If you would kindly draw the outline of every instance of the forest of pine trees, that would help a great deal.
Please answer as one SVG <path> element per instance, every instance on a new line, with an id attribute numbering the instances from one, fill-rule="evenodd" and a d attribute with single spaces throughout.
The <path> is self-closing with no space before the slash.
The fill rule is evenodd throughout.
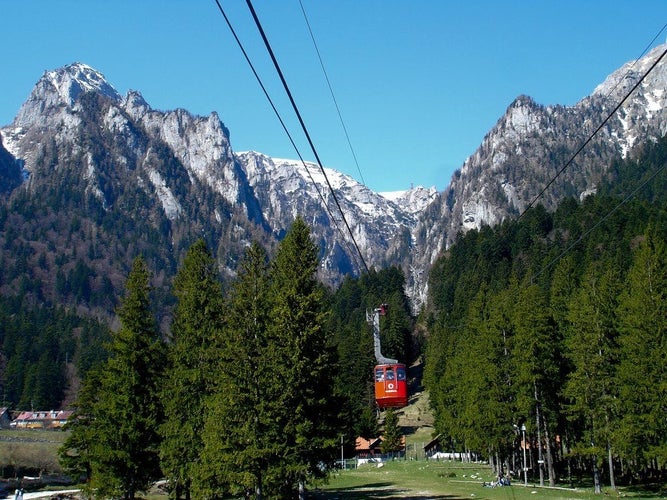
<path id="1" fill-rule="evenodd" d="M 56 307 L 38 307 L 19 299 L 0 299 L 0 328 L 3 399 L 11 408 L 60 407 L 66 399 L 68 365 L 74 365 L 81 383 L 68 439 L 60 454 L 63 467 L 75 477 L 86 476 L 90 492 L 132 499 L 155 479 L 167 477 L 172 498 L 239 496 L 258 498 L 302 495 L 308 482 L 324 475 L 338 456 L 340 438 L 351 451 L 356 436 L 378 436 L 372 382 L 373 342 L 365 311 L 389 304 L 381 329 L 384 354 L 408 364 L 422 356 L 437 433 L 446 451 L 474 451 L 499 472 L 521 471 L 525 449 L 530 477 L 546 485 L 589 477 L 596 486 L 663 481 L 667 471 L 667 182 L 663 170 L 667 162 L 667 139 L 645 147 L 639 159 L 620 161 L 610 167 L 610 180 L 583 201 L 565 199 L 553 214 L 538 205 L 515 220 L 465 233 L 437 260 L 430 272 L 428 302 L 416 320 L 411 316 L 403 272 L 394 267 L 344 279 L 338 290 L 328 290 L 317 281 L 318 251 L 303 220 L 299 217 L 271 257 L 257 242 L 247 248 L 231 283 L 222 284 L 218 260 L 203 240 L 192 244 L 180 265 L 168 298 L 163 283 L 156 294 L 147 262 L 137 257 L 129 274 L 117 313 L 120 325 L 114 329 Z M 397 445 L 396 420 L 392 411 L 385 419 L 388 449 Z M 75 283 L 78 270 L 63 282 Z"/>
<path id="2" fill-rule="evenodd" d="M 259 244 L 250 245 L 226 294 L 223 290 L 213 256 L 203 240 L 196 242 L 188 251 L 173 283 L 176 302 L 168 340 L 161 339 L 155 320 L 146 264 L 140 257 L 135 260 L 119 309 L 120 328 L 111 334 L 107 358 L 88 372 L 79 395 L 70 434 L 60 453 L 62 465 L 70 474 L 86 476 L 88 493 L 132 499 L 154 480 L 167 477 L 172 498 L 203 498 L 232 496 L 284 498 L 303 495 L 309 481 L 325 476 L 338 457 L 341 435 L 353 444 L 357 430 L 369 430 L 371 418 L 359 429 L 360 413 L 367 415 L 372 409 L 370 369 L 343 375 L 345 365 L 373 366 L 370 327 L 355 319 L 355 336 L 368 350 L 356 346 L 356 352 L 349 351 L 330 304 L 338 302 L 350 317 L 363 317 L 366 305 L 379 302 L 387 283 L 393 287 L 394 325 L 387 327 L 387 339 L 396 355 L 406 356 L 410 324 L 406 297 L 400 297 L 404 279 L 398 270 L 374 273 L 363 280 L 351 280 L 334 296 L 317 281 L 318 251 L 303 220 L 298 217 L 271 260 Z"/>
<path id="3" fill-rule="evenodd" d="M 436 419 L 436 427 L 447 447 L 456 451 L 475 450 L 487 458 L 498 471 L 520 471 L 522 467 L 520 427 L 526 425 L 529 473 L 538 481 L 551 484 L 578 475 L 591 475 L 598 492 L 602 481 L 613 488 L 617 481 L 630 482 L 663 478 L 667 469 L 667 387 L 665 383 L 667 371 L 667 220 L 664 166 L 667 159 L 667 140 L 647 147 L 642 159 L 619 162 L 613 166 L 614 182 L 600 187 L 598 194 L 582 201 L 567 200 L 551 215 L 538 205 L 519 219 L 465 234 L 440 258 L 431 271 L 429 308 L 425 316 L 429 330 L 425 377 Z"/>

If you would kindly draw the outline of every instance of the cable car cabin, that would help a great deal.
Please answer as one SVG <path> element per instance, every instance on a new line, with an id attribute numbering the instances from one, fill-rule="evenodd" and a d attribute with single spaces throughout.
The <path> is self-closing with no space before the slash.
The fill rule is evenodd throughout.
<path id="1" fill-rule="evenodd" d="M 375 374 L 375 397 L 377 405 L 380 409 L 391 408 L 401 408 L 407 406 L 408 402 L 408 396 L 406 370 L 405 364 L 399 363 L 393 364 L 384 364 L 376 365 L 374 370 Z"/>

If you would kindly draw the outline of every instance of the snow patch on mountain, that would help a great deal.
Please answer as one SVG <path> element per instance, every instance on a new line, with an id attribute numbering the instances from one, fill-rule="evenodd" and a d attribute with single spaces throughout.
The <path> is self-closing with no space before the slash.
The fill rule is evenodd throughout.
<path id="1" fill-rule="evenodd" d="M 120 101 L 122 96 L 110 85 L 102 74 L 86 64 L 80 63 L 74 63 L 53 71 L 46 71 L 44 77 L 56 90 L 62 101 L 72 106 L 81 93 L 85 92 L 94 91 L 107 96 L 116 101 Z"/>
<path id="2" fill-rule="evenodd" d="M 156 170 L 149 170 L 149 178 L 154 187 L 166 215 L 172 221 L 177 218 L 182 211 L 182 208 L 162 177 Z"/>
<path id="3" fill-rule="evenodd" d="M 435 186 L 428 188 L 421 186 L 416 186 L 406 190 L 387 192 L 380 192 L 379 195 L 398 205 L 401 209 L 414 216 L 422 212 L 428 205 L 434 201 L 438 193 Z"/>

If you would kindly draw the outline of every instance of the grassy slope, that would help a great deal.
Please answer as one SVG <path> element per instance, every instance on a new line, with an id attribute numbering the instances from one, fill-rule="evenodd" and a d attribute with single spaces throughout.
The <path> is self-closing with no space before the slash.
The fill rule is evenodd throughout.
<path id="1" fill-rule="evenodd" d="M 592 488 L 573 489 L 569 488 L 540 488 L 530 483 L 526 489 L 520 481 L 509 487 L 488 488 L 482 485 L 494 481 L 491 469 L 486 464 L 467 464 L 449 461 L 426 461 L 422 446 L 433 437 L 433 416 L 429 408 L 428 393 L 422 390 L 411 397 L 409 406 L 399 411 L 399 423 L 405 432 L 408 459 L 385 463 L 379 468 L 376 463 L 362 465 L 355 469 L 337 472 L 331 475 L 328 484 L 320 484 L 310 497 L 321 499 L 365 499 L 388 498 L 423 499 L 467 499 L 471 498 L 502 499 L 544 498 L 558 500 L 570 499 L 574 500 L 600 498 L 593 494 Z M 624 490 L 617 492 L 605 490 L 605 496 L 640 498 L 658 498 L 658 496 Z"/>
<path id="2" fill-rule="evenodd" d="M 35 469 L 50 472 L 60 472 L 57 456 L 57 451 L 67 436 L 67 433 L 60 431 L 28 430 L 0 430 L 0 467 L 4 468 L 8 466 L 23 469 Z"/>
<path id="3" fill-rule="evenodd" d="M 600 495 L 594 495 L 591 489 L 539 488 L 532 484 L 525 488 L 521 482 L 508 487 L 489 488 L 481 486 L 485 482 L 491 482 L 493 478 L 487 466 L 475 464 L 463 464 L 455 462 L 433 462 L 421 460 L 403 460 L 385 463 L 381 468 L 373 464 L 362 465 L 357 469 L 339 472 L 333 475 L 327 485 L 323 485 L 310 496 L 319 499 L 358 499 L 393 498 L 416 499 L 464 499 L 474 498 L 497 499 L 539 499 L 544 498 L 558 500 L 570 499 L 577 500 L 600 498 Z M 657 498 L 653 496 L 643 496 L 626 490 L 620 494 L 606 490 L 604 495 L 638 498 Z"/>

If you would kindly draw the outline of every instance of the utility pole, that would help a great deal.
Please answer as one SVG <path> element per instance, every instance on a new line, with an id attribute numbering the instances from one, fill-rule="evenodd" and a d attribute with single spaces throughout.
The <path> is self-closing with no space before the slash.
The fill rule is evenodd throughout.
<path id="1" fill-rule="evenodd" d="M 526 428 L 525 423 L 523 423 L 521 428 L 523 439 L 523 460 L 524 482 L 524 486 L 527 486 L 527 475 L 526 454 Z"/>

